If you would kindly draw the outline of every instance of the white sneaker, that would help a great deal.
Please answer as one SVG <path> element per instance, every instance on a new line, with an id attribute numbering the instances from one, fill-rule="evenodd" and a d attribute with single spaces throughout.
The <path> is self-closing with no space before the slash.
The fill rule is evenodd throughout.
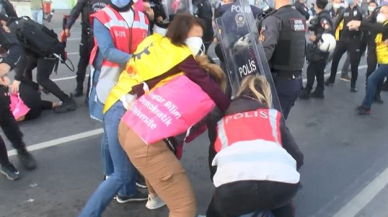
<path id="1" fill-rule="evenodd" d="M 145 206 L 149 209 L 152 210 L 160 208 L 166 205 L 161 199 L 162 198 L 157 197 L 151 198 L 149 194 L 148 196 L 148 201 Z"/>

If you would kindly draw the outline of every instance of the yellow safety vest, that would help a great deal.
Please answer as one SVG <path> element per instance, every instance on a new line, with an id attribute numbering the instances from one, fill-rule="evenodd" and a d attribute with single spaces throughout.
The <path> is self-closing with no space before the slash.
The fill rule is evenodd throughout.
<path id="1" fill-rule="evenodd" d="M 337 41 L 339 41 L 340 35 L 340 31 L 344 30 L 343 29 L 344 20 L 343 19 L 337 28 L 335 32 L 335 37 Z"/>
<path id="2" fill-rule="evenodd" d="M 383 35 L 382 33 L 378 33 L 375 40 L 376 44 L 376 48 L 377 62 L 380 64 L 388 64 L 388 50 L 387 46 L 383 40 Z M 387 23 L 388 25 L 388 21 L 386 21 L 383 23 L 384 27 Z"/>
<path id="3" fill-rule="evenodd" d="M 138 46 L 132 57 L 128 62 L 125 70 L 121 73 L 118 81 L 115 87 L 113 87 L 105 103 L 104 109 L 104 113 L 115 103 L 122 97 L 127 94 L 132 90 L 132 87 L 143 82 L 161 75 L 167 72 L 180 63 L 192 54 L 190 50 L 185 46 L 174 46 L 169 39 L 158 34 L 153 34 L 142 41 Z M 175 77 L 174 75 L 158 83 L 158 86 Z"/>

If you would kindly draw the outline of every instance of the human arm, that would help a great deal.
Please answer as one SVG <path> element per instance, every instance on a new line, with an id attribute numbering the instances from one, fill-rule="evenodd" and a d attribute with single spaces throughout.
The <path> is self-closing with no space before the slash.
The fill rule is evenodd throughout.
<path id="1" fill-rule="evenodd" d="M 100 51 L 104 59 L 105 59 L 111 62 L 117 63 L 121 65 L 125 65 L 128 61 L 130 59 L 131 55 L 122 51 L 117 49 L 115 46 L 109 30 L 109 29 L 104 26 L 99 20 L 95 18 L 93 24 L 93 29 L 94 35 L 96 39 L 99 51 Z"/>
<path id="2" fill-rule="evenodd" d="M 270 61 L 272 57 L 273 53 L 277 46 L 281 29 L 281 22 L 277 17 L 273 16 L 268 16 L 268 17 L 264 19 L 262 23 L 262 27 L 260 32 L 261 36 L 260 37 L 260 41 L 262 44 L 266 55 L 267 61 Z"/>
<path id="3" fill-rule="evenodd" d="M 334 31 L 337 30 L 338 27 L 343 20 L 344 14 L 344 10 L 341 10 L 337 16 L 336 17 L 334 22 L 334 26 L 333 27 Z"/>
<path id="4" fill-rule="evenodd" d="M 67 23 L 67 28 L 69 31 L 74 24 L 75 23 L 86 4 L 87 4 L 88 0 L 78 0 L 76 4 L 72 9 L 69 16 Z"/>
<path id="5" fill-rule="evenodd" d="M 217 137 L 217 124 L 219 120 L 223 117 L 222 112 L 217 108 L 215 108 L 207 117 L 207 125 L 209 141 L 210 141 L 208 158 L 208 162 L 210 173 L 210 178 L 213 179 L 214 175 L 216 172 L 217 168 L 216 166 L 212 166 L 212 162 L 215 157 L 217 153 L 216 153 L 214 145 Z"/>
<path id="6" fill-rule="evenodd" d="M 303 4 L 298 2 L 298 3 L 295 4 L 295 9 L 299 11 L 305 18 L 307 20 L 309 20 L 310 16 L 309 11 L 308 13 L 308 8 Z"/>
<path id="7" fill-rule="evenodd" d="M 12 3 L 9 2 L 9 0 L 4 0 L 3 3 L 4 8 L 6 13 L 8 17 L 18 17 L 16 12 L 12 4 Z"/>
<path id="8" fill-rule="evenodd" d="M 12 34 L 7 32 L 2 28 L 0 28 L 0 43 L 2 48 L 7 51 L 7 55 L 4 57 L 0 59 L 0 77 L 2 77 L 6 75 L 9 71 L 13 69 L 18 65 L 24 65 L 25 59 L 25 55 L 24 50 L 18 41 L 15 35 Z M 15 76 L 15 79 L 19 81 L 23 78 L 23 72 L 19 71 Z"/>
<path id="9" fill-rule="evenodd" d="M 302 166 L 304 162 L 304 158 L 303 154 L 300 150 L 294 139 L 289 130 L 285 124 L 284 120 L 282 120 L 280 128 L 281 132 L 281 136 L 282 144 L 283 148 L 296 160 L 297 164 L 297 169 L 299 170 L 301 166 Z"/>

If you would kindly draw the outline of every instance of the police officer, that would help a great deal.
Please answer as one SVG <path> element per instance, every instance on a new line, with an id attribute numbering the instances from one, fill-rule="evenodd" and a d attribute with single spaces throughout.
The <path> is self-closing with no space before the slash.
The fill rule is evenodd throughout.
<path id="1" fill-rule="evenodd" d="M 16 150 L 21 164 L 28 170 L 32 170 L 36 168 L 36 162 L 32 155 L 26 150 L 26 146 L 22 139 L 23 135 L 10 109 L 10 101 L 8 89 L 9 84 L 9 80 L 6 76 L 7 73 L 18 65 L 25 65 L 25 58 L 24 51 L 17 39 L 6 26 L 6 18 L 1 18 L 0 35 L 0 48 L 6 55 L 0 59 L 0 125 L 4 133 Z M 9 160 L 7 154 L 7 150 L 4 141 L 0 135 L 0 173 L 1 173 L 11 180 L 15 180 L 19 178 L 19 173 L 18 171 Z M 17 76 L 22 77 L 22 73 L 18 73 Z"/>
<path id="2" fill-rule="evenodd" d="M 212 25 L 213 13 L 209 0 L 193 0 L 193 4 L 197 9 L 198 10 L 194 11 L 194 15 L 200 18 L 204 21 L 206 27 L 204 30 L 202 38 L 203 42 L 205 46 L 205 53 L 207 53 L 209 46 L 213 43 L 214 33 Z"/>
<path id="3" fill-rule="evenodd" d="M 306 27 L 306 20 L 304 16 L 296 10 L 294 9 L 289 0 L 271 0 L 267 2 L 271 8 L 277 9 L 271 13 L 262 21 L 259 40 L 262 44 L 274 78 L 277 92 L 284 116 L 286 119 L 294 103 L 301 93 L 302 87 L 302 72 L 305 59 L 305 53 L 306 41 L 305 37 Z"/>
<path id="4" fill-rule="evenodd" d="M 358 6 L 358 0 L 348 0 L 349 5 L 338 17 L 334 25 L 336 30 L 339 25 L 343 20 L 343 29 L 340 34 L 339 38 L 340 37 L 333 55 L 333 59 L 331 68 L 331 72 L 330 76 L 325 83 L 325 85 L 329 86 L 334 84 L 337 70 L 339 62 L 344 53 L 348 51 L 349 55 L 352 74 L 351 83 L 351 92 L 357 92 L 356 85 L 358 74 L 358 68 L 361 57 L 361 48 L 362 32 L 355 30 L 350 30 L 347 24 L 352 20 L 363 20 L 362 10 Z"/>
<path id="5" fill-rule="evenodd" d="M 295 9 L 298 11 L 304 16 L 306 20 L 309 20 L 310 17 L 309 10 L 305 4 L 305 0 L 297 0 L 294 4 Z"/>
<path id="6" fill-rule="evenodd" d="M 5 14 L 10 18 L 11 17 L 18 17 L 16 12 L 12 4 L 12 3 L 9 2 L 9 0 L 0 0 L 0 9 L 1 11 L 4 10 L 4 13 L 2 11 L 2 14 Z"/>
<path id="7" fill-rule="evenodd" d="M 327 33 L 333 34 L 333 25 L 329 11 L 324 10 L 329 1 L 325 0 L 316 0 L 316 6 L 317 16 L 310 21 L 310 25 L 309 30 L 314 32 L 314 35 L 310 36 L 309 40 L 311 41 L 316 53 L 317 59 L 309 61 L 309 64 L 307 68 L 307 83 L 300 97 L 302 99 L 309 99 L 310 96 L 314 98 L 324 98 L 324 71 L 329 52 L 324 52 L 318 49 L 318 43 L 322 38 L 322 34 Z M 314 84 L 315 76 L 317 79 L 317 88 L 310 94 Z"/>
<path id="8" fill-rule="evenodd" d="M 92 34 L 89 17 L 91 14 L 105 7 L 111 0 L 79 0 L 75 6 L 71 11 L 68 20 L 66 30 L 65 28 L 64 33 L 68 37 L 70 37 L 70 30 L 73 25 L 78 18 L 81 12 L 82 14 L 82 32 L 80 45 L 79 49 L 80 57 L 77 71 L 76 76 L 77 85 L 74 94 L 75 97 L 79 97 L 83 95 L 83 84 L 85 79 L 86 71 L 87 67 L 89 63 L 90 52 L 94 46 L 94 40 Z"/>

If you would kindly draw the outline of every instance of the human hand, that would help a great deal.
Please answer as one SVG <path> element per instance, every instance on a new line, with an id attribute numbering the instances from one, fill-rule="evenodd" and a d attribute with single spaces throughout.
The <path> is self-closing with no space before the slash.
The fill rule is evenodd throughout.
<path id="1" fill-rule="evenodd" d="M 13 94 L 15 94 L 19 92 L 20 81 L 14 80 L 10 88 L 10 92 Z"/>

